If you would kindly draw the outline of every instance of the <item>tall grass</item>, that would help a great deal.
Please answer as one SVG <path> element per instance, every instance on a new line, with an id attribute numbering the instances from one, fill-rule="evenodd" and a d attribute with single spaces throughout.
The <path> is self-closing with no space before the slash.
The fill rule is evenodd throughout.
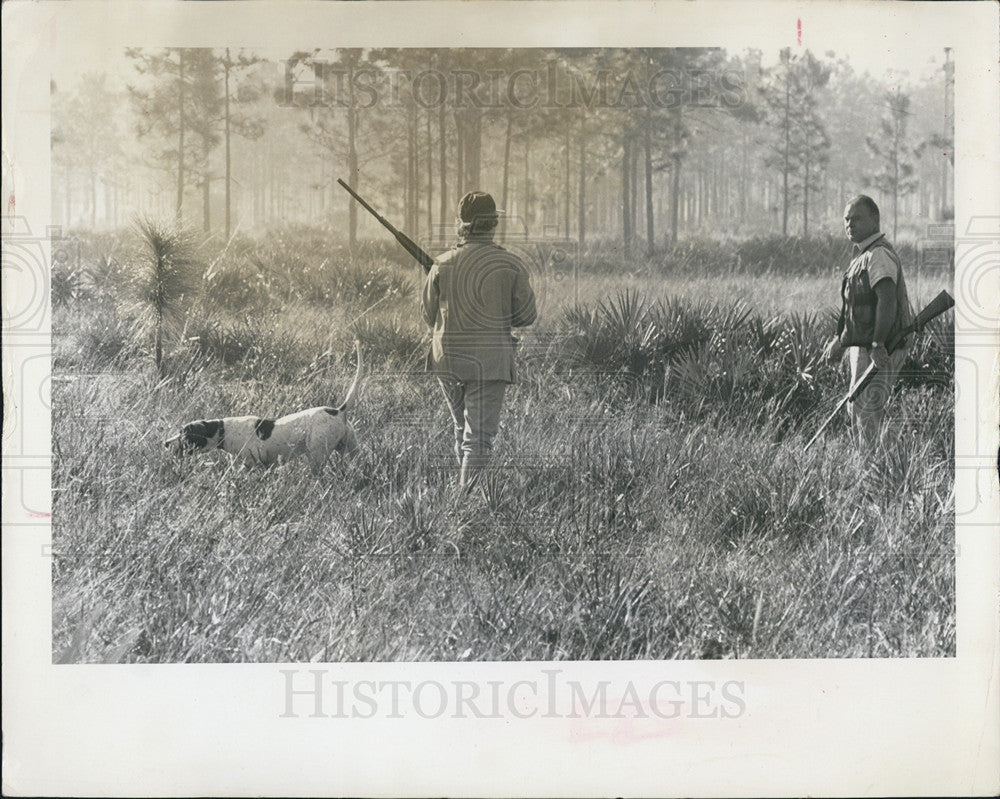
<path id="1" fill-rule="evenodd" d="M 523 338 L 519 383 L 511 387 L 493 461 L 480 492 L 466 497 L 456 489 L 449 419 L 433 381 L 419 373 L 426 333 L 405 290 L 366 312 L 371 297 L 326 307 L 298 289 L 226 306 L 204 291 L 185 315 L 183 333 L 164 353 L 162 381 L 128 337 L 126 305 L 83 294 L 54 309 L 56 365 L 53 393 L 54 474 L 53 659 L 62 662 L 207 662 L 305 660 L 444 660 L 937 656 L 955 653 L 954 516 L 950 371 L 953 357 L 944 322 L 911 348 L 912 374 L 897 387 L 889 446 L 869 463 L 859 457 L 843 422 L 806 454 L 801 446 L 846 385 L 842 374 L 817 359 L 830 322 L 821 315 L 763 313 L 732 296 L 690 301 L 676 278 L 630 293 L 595 274 L 586 288 L 598 301 L 552 308 Z M 297 462 L 267 470 L 241 468 L 222 453 L 181 461 L 163 457 L 161 440 L 184 421 L 233 414 L 279 415 L 342 398 L 353 373 L 349 341 L 361 337 L 369 383 L 352 418 L 364 445 L 353 459 L 334 463 L 318 478 Z M 199 251 L 205 269 L 246 269 L 255 257 L 272 276 L 286 267 L 269 260 L 293 254 L 305 264 L 323 262 L 321 234 L 292 231 L 280 246 L 236 240 L 228 250 Z M 341 266 L 360 275 L 382 263 L 375 254 Z M 827 279 L 815 280 L 816 307 L 830 290 Z"/>

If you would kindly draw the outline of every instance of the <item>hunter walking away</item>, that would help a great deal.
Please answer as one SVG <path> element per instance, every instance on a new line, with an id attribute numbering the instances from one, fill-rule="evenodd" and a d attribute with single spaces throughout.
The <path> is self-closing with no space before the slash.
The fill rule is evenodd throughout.
<path id="1" fill-rule="evenodd" d="M 428 370 L 437 375 L 454 423 L 455 452 L 460 466 L 460 485 L 467 488 L 488 464 L 494 438 L 498 430 L 506 386 L 515 382 L 514 352 L 515 344 L 511 328 L 528 326 L 536 320 L 536 305 L 527 270 L 518 258 L 493 242 L 498 216 L 495 202 L 489 193 L 471 192 L 463 197 L 458 207 L 460 245 L 440 256 L 427 274 L 420 300 L 425 322 L 434 329 L 433 344 L 428 357 Z"/>
<path id="2" fill-rule="evenodd" d="M 584 49 L 353 49 L 277 52 L 219 48 L 128 48 L 94 71 L 57 72 L 52 79 L 53 317 L 53 662 L 64 663 L 584 660 L 951 656 L 955 655 L 953 233 L 953 78 L 950 52 L 912 52 L 890 73 L 860 50 Z"/>

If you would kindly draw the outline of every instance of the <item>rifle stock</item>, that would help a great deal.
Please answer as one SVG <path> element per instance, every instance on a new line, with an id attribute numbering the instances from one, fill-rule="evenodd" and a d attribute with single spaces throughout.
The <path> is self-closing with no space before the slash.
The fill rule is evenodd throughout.
<path id="1" fill-rule="evenodd" d="M 887 351 L 891 354 L 901 346 L 906 336 L 912 333 L 919 333 L 928 322 L 947 311 L 955 305 L 954 300 L 948 292 L 943 290 L 919 313 L 912 323 L 898 333 L 887 346 Z M 838 403 L 831 415 L 827 418 L 814 435 L 804 447 L 803 451 L 807 451 L 847 403 L 854 401 L 872 380 L 877 371 L 876 364 L 872 362 L 850 390 Z"/>
<path id="2" fill-rule="evenodd" d="M 399 244 L 404 247 L 411 256 L 420 263 L 426 273 L 428 273 L 435 260 L 407 236 L 392 225 L 343 180 L 338 178 L 337 182 L 367 211 L 387 229 L 391 232 Z"/>
<path id="3" fill-rule="evenodd" d="M 956 302 L 947 291 L 942 290 L 917 316 L 912 327 L 914 331 L 919 332 L 931 320 L 953 307 Z"/>

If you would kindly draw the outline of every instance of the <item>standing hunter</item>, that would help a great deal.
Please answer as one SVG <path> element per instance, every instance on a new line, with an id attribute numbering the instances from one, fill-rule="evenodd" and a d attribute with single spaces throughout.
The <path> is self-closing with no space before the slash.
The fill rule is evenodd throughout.
<path id="1" fill-rule="evenodd" d="M 833 362 L 839 362 L 846 348 L 849 356 L 852 387 L 872 362 L 876 363 L 877 371 L 870 385 L 848 406 L 861 450 L 869 451 L 880 443 L 885 406 L 906 355 L 906 346 L 901 346 L 890 355 L 886 346 L 902 329 L 911 323 L 912 315 L 899 256 L 879 229 L 880 219 L 878 205 L 867 195 L 858 195 L 849 202 L 844 212 L 844 223 L 847 236 L 854 244 L 855 253 L 844 275 L 841 288 L 842 307 L 838 323 L 838 334 L 826 346 L 826 355 Z"/>
<path id="2" fill-rule="evenodd" d="M 535 299 L 526 268 L 518 257 L 493 242 L 499 214 L 491 194 L 476 191 L 465 194 L 458 206 L 459 245 L 437 257 L 425 279 L 421 299 L 424 320 L 433 328 L 433 342 L 426 369 L 437 375 L 454 422 L 455 452 L 460 464 L 460 485 L 467 488 L 488 462 L 499 422 L 506 387 L 515 381 L 513 328 L 531 325 L 536 319 Z"/>

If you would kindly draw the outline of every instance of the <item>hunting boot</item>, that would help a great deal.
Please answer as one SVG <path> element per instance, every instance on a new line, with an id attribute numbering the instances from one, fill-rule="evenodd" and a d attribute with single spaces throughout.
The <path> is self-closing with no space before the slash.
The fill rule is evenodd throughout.
<path id="1" fill-rule="evenodd" d="M 489 460 L 488 456 L 475 455 L 466 452 L 462 461 L 460 475 L 460 487 L 464 489 L 469 489 L 476 483 L 479 477 Z"/>

